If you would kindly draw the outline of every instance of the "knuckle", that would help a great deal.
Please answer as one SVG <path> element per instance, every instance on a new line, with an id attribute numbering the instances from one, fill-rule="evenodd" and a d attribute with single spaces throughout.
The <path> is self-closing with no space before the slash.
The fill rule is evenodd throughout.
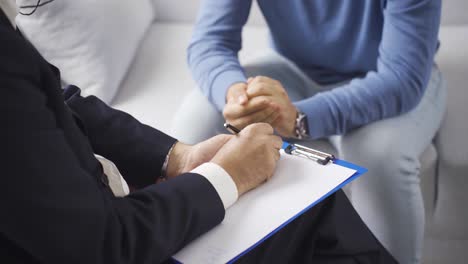
<path id="1" fill-rule="evenodd" d="M 247 130 L 247 134 L 253 136 L 253 135 L 257 135 L 261 129 L 261 124 L 259 123 L 253 123 L 248 126 L 249 129 Z"/>
<path id="2" fill-rule="evenodd" d="M 255 124 L 251 124 L 253 125 L 249 125 L 247 126 L 242 130 L 246 136 L 248 136 L 254 133 L 255 129 Z"/>
<path id="3" fill-rule="evenodd" d="M 262 123 L 263 127 L 263 131 L 266 131 L 263 133 L 267 134 L 269 134 L 273 133 L 273 127 L 268 123 Z"/>
<path id="4" fill-rule="evenodd" d="M 256 76 L 252 79 L 251 84 L 252 85 L 257 85 L 258 84 L 260 79 L 259 80 L 259 76 Z"/>
<path id="5" fill-rule="evenodd" d="M 279 109 L 279 108 L 278 104 L 272 101 L 270 105 L 271 105 L 271 107 L 274 111 L 278 111 Z"/>
<path id="6" fill-rule="evenodd" d="M 250 125 L 249 126 L 250 129 L 249 130 L 250 133 L 255 133 L 259 128 L 259 123 L 255 123 Z"/>
<path id="7" fill-rule="evenodd" d="M 232 112 L 225 108 L 223 111 L 223 115 L 226 119 L 230 119 L 232 116 Z M 231 120 L 226 120 L 229 121 Z"/>
<path id="8" fill-rule="evenodd" d="M 266 128 L 267 129 L 271 128 L 271 125 L 267 123 L 259 123 L 259 127 L 260 126 L 265 129 Z"/>
<path id="9" fill-rule="evenodd" d="M 262 91 L 262 84 L 261 84 L 257 82 L 253 85 L 253 89 L 252 90 L 256 93 L 258 93 Z"/>
<path id="10" fill-rule="evenodd" d="M 264 84 L 257 84 L 256 89 L 257 92 L 260 93 L 264 93 L 266 90 L 266 86 L 265 88 Z"/>
<path id="11" fill-rule="evenodd" d="M 246 91 L 248 93 L 253 93 L 257 92 L 258 88 L 258 83 L 256 81 L 252 81 L 250 85 Z"/>
<path id="12" fill-rule="evenodd" d="M 260 76 L 262 75 L 256 77 L 257 81 L 260 81 L 261 82 L 266 80 L 266 77 L 264 76 Z"/>

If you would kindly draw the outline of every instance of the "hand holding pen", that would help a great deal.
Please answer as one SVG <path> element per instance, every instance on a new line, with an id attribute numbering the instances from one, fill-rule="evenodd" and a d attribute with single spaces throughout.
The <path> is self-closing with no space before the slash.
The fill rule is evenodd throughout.
<path id="1" fill-rule="evenodd" d="M 280 156 L 279 151 L 282 146 L 282 142 L 281 138 L 273 134 L 273 129 L 269 124 L 261 123 L 257 123 L 248 126 L 241 131 L 235 129 L 231 129 L 237 136 L 230 139 L 216 154 L 211 161 L 223 167 L 233 179 L 238 189 L 240 195 L 256 187 L 270 178 L 273 174 Z"/>
<path id="2" fill-rule="evenodd" d="M 296 144 L 291 144 L 287 142 L 283 142 L 283 146 L 286 153 L 291 155 L 300 156 L 313 160 L 322 165 L 326 165 L 331 162 L 334 162 L 335 158 L 334 155 L 319 151 L 302 145 Z M 241 130 L 228 123 L 224 123 L 224 127 L 233 134 L 237 134 L 241 132 Z"/>

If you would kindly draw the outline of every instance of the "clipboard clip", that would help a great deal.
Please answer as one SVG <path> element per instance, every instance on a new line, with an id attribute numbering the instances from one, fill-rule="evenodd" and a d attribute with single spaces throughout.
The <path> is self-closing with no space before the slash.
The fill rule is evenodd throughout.
<path id="1" fill-rule="evenodd" d="M 335 160 L 335 156 L 334 155 L 323 152 L 310 148 L 297 144 L 290 144 L 283 150 L 288 154 L 298 156 L 300 156 L 313 160 L 322 165 L 325 165 Z"/>

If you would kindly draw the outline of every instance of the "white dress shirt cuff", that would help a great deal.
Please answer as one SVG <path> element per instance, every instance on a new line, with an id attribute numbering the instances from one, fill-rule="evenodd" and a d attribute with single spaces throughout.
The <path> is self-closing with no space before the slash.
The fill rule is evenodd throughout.
<path id="1" fill-rule="evenodd" d="M 235 183 L 227 172 L 220 166 L 214 163 L 204 163 L 191 171 L 192 173 L 196 173 L 201 175 L 205 177 L 213 186 L 222 200 L 225 209 L 226 209 L 236 202 L 238 198 L 238 191 Z"/>

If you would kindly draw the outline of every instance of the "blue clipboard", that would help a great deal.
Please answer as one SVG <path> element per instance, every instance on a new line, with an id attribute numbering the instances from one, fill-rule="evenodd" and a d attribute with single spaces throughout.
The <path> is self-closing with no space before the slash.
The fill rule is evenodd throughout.
<path id="1" fill-rule="evenodd" d="M 326 158 L 327 156 L 332 158 L 333 163 L 356 171 L 355 173 L 342 183 L 327 193 L 310 205 L 281 225 L 250 247 L 245 250 L 241 253 L 226 263 L 233 263 L 250 251 L 259 245 L 267 239 L 275 234 L 284 227 L 310 209 L 328 197 L 348 184 L 368 171 L 366 168 L 359 166 L 349 162 L 343 160 L 337 159 L 332 155 L 312 149 L 308 148 L 295 144 L 291 144 L 287 142 L 284 142 L 282 147 L 285 151 L 287 148 L 296 147 L 303 148 L 312 152 L 311 157 L 307 156 L 307 158 L 311 158 L 322 164 L 321 155 Z M 172 257 L 173 263 L 182 264 L 182 263 L 173 258 Z M 315 158 L 314 155 L 319 155 Z"/>

